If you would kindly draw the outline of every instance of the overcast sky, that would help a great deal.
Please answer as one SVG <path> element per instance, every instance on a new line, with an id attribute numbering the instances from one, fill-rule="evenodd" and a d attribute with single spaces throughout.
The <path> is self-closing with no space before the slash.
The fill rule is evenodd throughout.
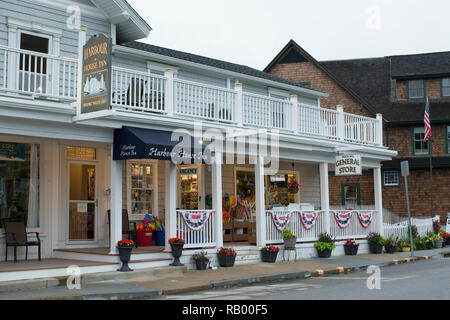
<path id="1" fill-rule="evenodd" d="M 169 48 L 245 65 L 261 70 L 274 58 L 290 39 L 294 40 L 319 61 L 326 60 L 377 57 L 390 55 L 445 51 L 450 51 L 450 20 L 448 16 L 450 9 L 450 1 L 445 0 L 309 0 L 162 0 L 127 0 L 152 27 L 149 37 L 140 41 Z"/>

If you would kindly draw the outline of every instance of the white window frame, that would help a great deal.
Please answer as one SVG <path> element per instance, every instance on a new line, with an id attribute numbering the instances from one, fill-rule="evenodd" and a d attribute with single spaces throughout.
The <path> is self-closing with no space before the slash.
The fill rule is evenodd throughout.
<path id="1" fill-rule="evenodd" d="M 400 178 L 399 171 L 397 170 L 387 170 L 383 172 L 383 186 L 399 186 L 400 184 Z M 387 178 L 389 178 L 388 174 L 392 174 L 395 173 L 396 178 L 396 182 L 391 182 L 387 181 Z"/>
<path id="2" fill-rule="evenodd" d="M 430 152 L 429 147 L 430 149 L 430 143 L 428 142 L 423 142 L 423 140 L 416 140 L 416 134 L 416 130 L 423 130 L 423 132 L 417 132 L 418 133 L 423 133 L 425 136 L 424 129 L 425 131 L 424 127 L 414 127 L 413 130 L 413 144 L 412 148 L 413 148 L 414 155 L 428 155 Z M 422 151 L 425 149 L 421 149 L 419 152 L 416 148 L 416 141 L 422 141 L 425 147 L 426 144 L 427 148 L 426 151 Z"/>

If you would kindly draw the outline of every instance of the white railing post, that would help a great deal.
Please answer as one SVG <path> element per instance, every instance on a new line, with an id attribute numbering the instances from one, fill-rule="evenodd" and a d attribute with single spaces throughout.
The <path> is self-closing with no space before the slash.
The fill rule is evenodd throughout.
<path id="1" fill-rule="evenodd" d="M 177 193 L 176 178 L 176 165 L 171 161 L 167 161 L 166 170 L 166 199 L 165 208 L 166 232 L 165 243 L 166 241 L 165 250 L 171 250 L 168 240 L 177 236 L 177 226 L 176 197 Z"/>
<path id="2" fill-rule="evenodd" d="M 296 95 L 291 95 L 290 98 L 291 106 L 292 110 L 291 115 L 291 127 L 292 131 L 297 132 L 299 131 L 298 120 L 298 96 Z"/>
<path id="3" fill-rule="evenodd" d="M 214 161 L 212 164 L 212 203 L 215 216 L 215 225 L 214 229 L 216 234 L 215 235 L 216 247 L 219 248 L 223 246 L 223 236 L 222 203 L 222 152 L 215 152 L 215 156 Z"/>
<path id="4" fill-rule="evenodd" d="M 174 114 L 175 108 L 175 98 L 174 93 L 175 95 L 174 82 L 174 77 L 175 71 L 172 69 L 168 69 L 166 70 L 165 71 L 166 82 L 165 95 L 165 109 L 167 113 L 167 115 L 171 116 Z"/>
<path id="5" fill-rule="evenodd" d="M 329 192 L 328 169 L 328 163 L 320 163 L 320 180 L 321 202 L 321 209 L 324 213 L 325 217 L 324 224 L 324 228 L 327 233 L 330 234 L 331 230 L 330 222 L 329 199 Z"/>
<path id="6" fill-rule="evenodd" d="M 236 95 L 235 98 L 236 98 L 234 114 L 235 114 L 235 121 L 237 125 L 242 126 L 243 124 L 243 88 L 242 83 L 236 81 L 235 86 Z"/>
<path id="7" fill-rule="evenodd" d="M 110 232 L 111 236 L 110 251 L 111 254 L 115 254 L 117 251 L 116 247 L 119 240 L 122 240 L 122 160 L 113 160 L 111 151 L 111 178 L 110 209 Z"/>
<path id="8" fill-rule="evenodd" d="M 86 43 L 86 33 L 88 28 L 84 25 L 80 25 L 79 29 L 78 40 L 78 68 L 77 81 L 76 96 L 77 100 L 76 106 L 78 115 L 81 114 L 81 101 L 83 86 L 82 82 L 83 66 L 83 47 Z"/>
<path id="9" fill-rule="evenodd" d="M 266 223 L 265 204 L 264 167 L 264 157 L 259 155 L 258 154 L 257 159 L 255 166 L 255 182 L 256 204 L 256 234 L 257 246 L 261 247 L 266 245 Z"/>
<path id="10" fill-rule="evenodd" d="M 379 145 L 379 146 L 383 146 L 383 119 L 382 114 L 377 114 L 376 117 L 377 120 L 376 125 L 376 139 L 375 143 Z"/>
<path id="11" fill-rule="evenodd" d="M 343 106 L 342 105 L 338 105 L 336 109 L 337 113 L 336 118 L 337 134 L 337 138 L 342 141 L 345 140 L 345 121 L 344 117 Z"/>
<path id="12" fill-rule="evenodd" d="M 374 184 L 375 208 L 376 211 L 378 224 L 379 232 L 382 236 L 384 234 L 383 221 L 383 215 L 382 194 L 382 180 L 381 169 L 382 168 L 378 167 L 373 169 L 374 180 Z"/>

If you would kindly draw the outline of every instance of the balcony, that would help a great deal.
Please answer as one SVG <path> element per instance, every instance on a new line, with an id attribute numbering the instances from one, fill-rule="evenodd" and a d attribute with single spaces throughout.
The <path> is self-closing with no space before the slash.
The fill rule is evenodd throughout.
<path id="1" fill-rule="evenodd" d="M 173 72 L 167 72 L 164 76 L 117 67 L 113 65 L 111 80 L 111 105 L 113 109 L 129 113 L 150 114 L 177 119 L 201 120 L 250 128 L 278 129 L 280 133 L 293 134 L 328 140 L 378 146 L 382 146 L 382 117 L 371 118 L 345 113 L 341 109 L 335 110 L 325 109 L 298 102 L 295 95 L 289 100 L 277 99 L 272 97 L 254 94 L 243 91 L 242 84 L 237 84 L 234 89 L 229 89 L 175 78 Z M 78 65 L 77 59 L 56 56 L 30 51 L 0 46 L 0 94 L 6 94 L 20 97 L 27 96 L 40 99 L 48 99 L 63 102 L 73 102 L 77 99 Z"/>

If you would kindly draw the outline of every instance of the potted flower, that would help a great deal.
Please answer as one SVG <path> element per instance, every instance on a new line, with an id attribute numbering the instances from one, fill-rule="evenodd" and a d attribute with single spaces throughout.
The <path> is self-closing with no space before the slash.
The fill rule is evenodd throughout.
<path id="1" fill-rule="evenodd" d="M 276 260 L 278 253 L 280 250 L 280 248 L 272 245 L 271 244 L 261 248 L 261 258 L 263 262 L 274 263 Z"/>
<path id="2" fill-rule="evenodd" d="M 439 234 L 441 228 L 441 224 L 439 219 L 435 220 L 433 222 L 433 230 L 435 234 Z"/>
<path id="3" fill-rule="evenodd" d="M 397 248 L 397 244 L 395 240 L 391 237 L 390 237 L 388 238 L 387 238 L 384 245 L 386 253 L 392 254 L 395 253 L 395 252 Z"/>
<path id="4" fill-rule="evenodd" d="M 220 266 L 223 267 L 231 267 L 234 265 L 236 256 L 236 252 L 234 249 L 230 248 L 225 248 L 221 247 L 217 252 L 218 261 Z"/>
<path id="5" fill-rule="evenodd" d="M 177 238 L 171 238 L 169 239 L 169 243 L 171 247 L 172 256 L 174 257 L 174 261 L 169 265 L 174 266 L 183 266 L 179 259 L 181 257 L 184 244 L 184 240 L 176 237 Z"/>
<path id="6" fill-rule="evenodd" d="M 332 250 L 336 248 L 334 241 L 329 234 L 325 233 L 323 233 L 319 235 L 319 237 L 318 241 L 314 243 L 314 247 L 315 247 L 318 253 L 318 257 L 323 258 L 328 258 L 331 256 Z"/>
<path id="7" fill-rule="evenodd" d="M 370 232 L 367 237 L 367 239 L 369 243 L 370 252 L 373 253 L 378 254 L 382 253 L 384 244 L 385 244 L 385 239 L 378 233 L 374 232 Z"/>
<path id="8" fill-rule="evenodd" d="M 450 245 L 449 240 L 450 242 L 450 233 L 445 232 L 442 234 L 443 242 L 443 247 Z"/>
<path id="9" fill-rule="evenodd" d="M 208 265 L 210 261 L 209 257 L 207 256 L 207 252 L 202 250 L 201 252 L 197 253 L 195 253 L 192 257 L 193 260 L 195 261 L 197 270 L 206 270 Z"/>
<path id="10" fill-rule="evenodd" d="M 442 236 L 438 236 L 438 238 L 439 239 L 435 240 L 434 244 L 435 242 L 435 247 L 438 248 L 442 248 L 443 246 L 443 240 Z"/>
<path id="11" fill-rule="evenodd" d="M 122 267 L 117 270 L 121 272 L 126 272 L 133 271 L 133 270 L 129 268 L 128 264 L 130 260 L 131 254 L 134 244 L 133 240 L 124 239 L 117 242 L 117 248 L 119 252 L 119 256 L 122 263 Z"/>
<path id="12" fill-rule="evenodd" d="M 410 252 L 411 250 L 411 244 L 406 242 L 405 240 L 405 243 L 402 249 L 403 252 Z"/>
<path id="13" fill-rule="evenodd" d="M 347 239 L 346 240 L 346 244 L 345 242 L 344 247 L 345 255 L 356 255 L 358 250 L 359 245 L 355 240 Z"/>
<path id="14" fill-rule="evenodd" d="M 296 243 L 296 237 L 288 228 L 284 229 L 282 236 L 283 236 L 284 246 L 285 249 L 295 249 Z"/>
<path id="15" fill-rule="evenodd" d="M 289 193 L 298 193 L 299 189 L 299 185 L 295 179 L 294 177 L 288 184 L 288 189 Z"/>

